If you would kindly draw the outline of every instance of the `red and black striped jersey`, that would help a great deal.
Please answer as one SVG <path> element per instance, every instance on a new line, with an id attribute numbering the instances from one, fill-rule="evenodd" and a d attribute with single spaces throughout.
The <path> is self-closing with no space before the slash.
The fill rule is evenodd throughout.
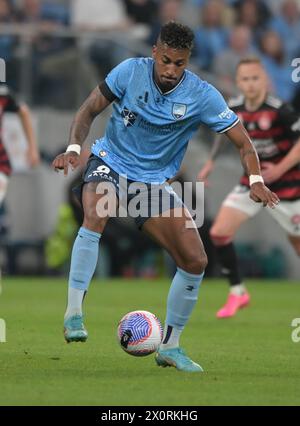
<path id="1" fill-rule="evenodd" d="M 10 176 L 11 172 L 11 167 L 9 159 L 2 140 L 2 120 L 4 112 L 19 112 L 19 105 L 7 86 L 3 84 L 0 84 L 0 172 Z"/>
<path id="2" fill-rule="evenodd" d="M 300 116 L 293 110 L 292 106 L 282 101 L 276 97 L 268 95 L 260 107 L 255 111 L 247 111 L 243 95 L 228 102 L 229 107 L 236 113 L 246 129 L 257 151 L 262 167 L 264 161 L 268 162 L 277 163 L 283 159 L 291 149 L 296 141 L 300 136 Z M 279 180 L 267 185 L 269 189 L 276 193 L 281 200 L 291 200 L 300 199 L 300 166 L 296 165 L 285 173 Z M 240 184 L 249 186 L 249 181 L 248 177 L 245 173 L 240 180 Z"/>

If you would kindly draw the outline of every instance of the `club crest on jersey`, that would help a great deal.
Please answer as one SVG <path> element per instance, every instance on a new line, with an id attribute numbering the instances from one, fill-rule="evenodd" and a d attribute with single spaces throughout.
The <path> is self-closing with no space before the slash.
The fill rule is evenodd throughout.
<path id="1" fill-rule="evenodd" d="M 185 116 L 187 109 L 187 105 L 179 103 L 173 103 L 172 114 L 175 119 L 179 119 Z"/>
<path id="2" fill-rule="evenodd" d="M 124 108 L 122 111 L 122 114 L 123 120 L 125 127 L 128 127 L 133 125 L 134 124 L 137 117 L 137 114 L 129 110 L 125 107 Z"/>
<path id="3" fill-rule="evenodd" d="M 258 121 L 259 128 L 262 130 L 266 130 L 270 129 L 272 124 L 271 120 L 267 114 L 262 114 Z"/>

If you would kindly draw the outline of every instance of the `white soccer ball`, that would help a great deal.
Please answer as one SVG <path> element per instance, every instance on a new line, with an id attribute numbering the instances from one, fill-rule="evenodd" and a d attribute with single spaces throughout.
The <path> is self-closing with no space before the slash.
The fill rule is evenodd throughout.
<path id="1" fill-rule="evenodd" d="M 160 345 L 163 335 L 163 328 L 158 318 L 153 314 L 147 311 L 139 310 L 137 311 L 129 312 L 119 321 L 117 333 L 118 340 L 123 350 L 132 355 L 137 356 L 146 356 L 156 351 Z"/>

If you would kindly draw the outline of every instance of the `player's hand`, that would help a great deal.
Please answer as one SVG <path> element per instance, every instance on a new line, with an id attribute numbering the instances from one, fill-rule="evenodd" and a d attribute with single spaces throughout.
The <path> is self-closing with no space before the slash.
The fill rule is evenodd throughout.
<path id="1" fill-rule="evenodd" d="M 253 201 L 258 202 L 262 202 L 264 206 L 268 206 L 271 208 L 275 208 L 275 207 L 279 202 L 280 201 L 277 195 L 268 189 L 263 183 L 259 182 L 252 184 L 250 188 L 250 197 Z"/>
<path id="2" fill-rule="evenodd" d="M 214 167 L 214 161 L 212 160 L 208 160 L 199 172 L 197 176 L 197 180 L 200 181 L 204 181 L 206 185 L 208 184 L 208 180 L 207 179 Z"/>
<path id="3" fill-rule="evenodd" d="M 274 164 L 270 162 L 263 162 L 262 164 L 261 162 L 262 171 L 261 173 L 263 178 L 266 183 L 270 184 L 276 181 L 282 176 L 282 172 L 280 168 L 279 164 Z"/>
<path id="4" fill-rule="evenodd" d="M 33 168 L 34 167 L 38 166 L 40 163 L 40 156 L 38 150 L 34 148 L 35 149 L 31 149 L 29 148 L 26 153 L 26 155 L 29 166 Z"/>
<path id="5" fill-rule="evenodd" d="M 64 174 L 65 176 L 69 173 L 68 172 L 69 165 L 71 165 L 72 169 L 74 169 L 78 167 L 80 162 L 79 160 L 80 156 L 75 152 L 71 151 L 61 154 L 59 154 L 54 160 L 52 164 L 52 167 L 56 170 L 54 171 L 64 170 Z"/>

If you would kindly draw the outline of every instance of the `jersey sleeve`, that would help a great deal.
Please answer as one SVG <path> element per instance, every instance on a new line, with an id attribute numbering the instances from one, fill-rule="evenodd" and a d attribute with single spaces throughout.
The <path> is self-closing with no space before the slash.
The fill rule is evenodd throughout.
<path id="1" fill-rule="evenodd" d="M 230 109 L 220 92 L 215 88 L 208 84 L 207 88 L 207 92 L 204 97 L 205 101 L 201 106 L 201 121 L 214 131 L 218 133 L 223 133 L 229 130 L 236 125 L 239 121 L 239 119 L 233 110 Z"/>
<path id="2" fill-rule="evenodd" d="M 136 59 L 127 59 L 119 64 L 114 68 L 112 70 L 106 77 L 105 82 L 110 90 L 116 97 L 116 98 L 121 99 L 124 95 L 126 88 L 131 77 L 133 73 L 136 62 Z"/>
<path id="3" fill-rule="evenodd" d="M 299 138 L 300 136 L 300 116 L 294 109 L 291 104 L 285 103 L 280 107 L 279 114 L 280 120 L 282 124 L 286 129 L 287 135 L 290 138 L 294 140 Z"/>

